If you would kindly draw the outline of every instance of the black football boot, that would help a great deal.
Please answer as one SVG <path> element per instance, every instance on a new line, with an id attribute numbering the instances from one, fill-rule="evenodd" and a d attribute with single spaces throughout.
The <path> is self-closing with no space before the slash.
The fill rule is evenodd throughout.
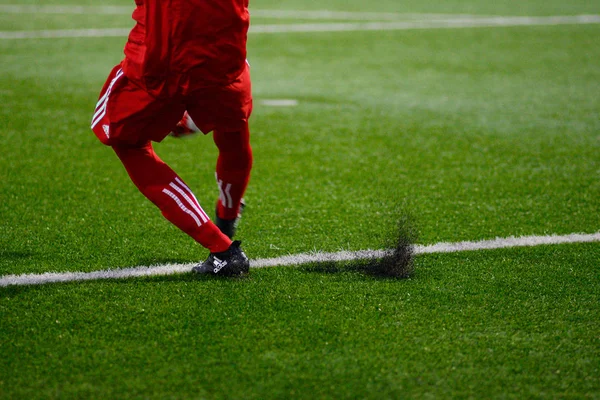
<path id="1" fill-rule="evenodd" d="M 222 276 L 237 276 L 245 274 L 249 272 L 249 260 L 241 248 L 241 241 L 234 241 L 226 251 L 217 253 L 211 253 L 205 262 L 192 268 L 192 272 L 199 274 L 210 274 Z"/>

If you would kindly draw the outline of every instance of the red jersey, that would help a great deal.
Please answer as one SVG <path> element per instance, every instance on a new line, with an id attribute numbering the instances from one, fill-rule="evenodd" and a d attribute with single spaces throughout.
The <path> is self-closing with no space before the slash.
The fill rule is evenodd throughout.
<path id="1" fill-rule="evenodd" d="M 247 34 L 249 23 L 248 0 L 135 0 L 137 6 L 133 13 L 132 17 L 137 23 L 131 32 L 124 50 L 125 59 L 122 65 L 124 72 L 128 79 L 138 82 L 150 92 L 158 95 L 173 91 L 179 88 L 186 92 L 200 87 L 218 84 L 228 84 L 241 74 L 245 67 Z"/>

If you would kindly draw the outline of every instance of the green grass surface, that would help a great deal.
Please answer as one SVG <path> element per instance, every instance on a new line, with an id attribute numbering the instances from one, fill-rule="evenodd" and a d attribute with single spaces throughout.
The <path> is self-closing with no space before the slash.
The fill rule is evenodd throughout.
<path id="1" fill-rule="evenodd" d="M 597 244 L 420 257 L 416 278 L 404 281 L 371 279 L 343 265 L 334 270 L 318 266 L 254 271 L 250 277 L 242 280 L 194 279 L 188 275 L 125 281 L 78 283 L 37 287 L 19 287 L 3 289 L 3 350 L 15 356 L 2 358 L 3 382 L 7 394 L 22 397 L 106 397 L 315 398 L 369 398 L 501 396 L 514 397 L 581 397 L 598 394 L 598 339 L 597 334 L 599 283 L 596 258 L 592 254 Z"/>
<path id="2" fill-rule="evenodd" d="M 363 275 L 354 264 L 314 265 L 253 270 L 247 279 L 196 279 L 188 274 L 157 278 L 0 288 L 0 398 L 503 398 L 600 398 L 600 243 L 418 256 L 412 280 L 382 280 Z M 238 233 L 251 259 L 304 252 L 382 248 L 389 242 L 400 210 L 413 216 L 421 244 L 511 236 L 597 232 L 600 228 L 600 69 L 599 24 L 545 27 L 250 35 L 249 48 L 255 105 L 251 128 L 256 163 L 246 198 L 249 205 Z M 88 129 L 99 91 L 111 67 L 120 61 L 125 38 L 88 38 L 0 41 L 0 275 L 57 271 L 81 271 L 200 260 L 208 253 L 160 217 L 160 213 L 132 185 L 117 158 Z M 567 15 L 600 13 L 600 2 L 530 1 L 526 2 L 448 1 L 311 2 L 262 0 L 251 3 L 257 9 L 457 13 L 509 15 Z M 186 180 L 208 212 L 218 195 L 213 173 L 216 151 L 209 136 L 163 141 L 156 151 Z M 130 17 L 33 16 L 0 13 L 0 31 L 116 27 L 130 27 Z M 297 108 L 272 108 L 260 104 L 261 99 L 298 99 Z M 44 1 L 44 4 L 97 5 L 88 1 Z M 130 5 L 127 0 L 105 4 Z"/>

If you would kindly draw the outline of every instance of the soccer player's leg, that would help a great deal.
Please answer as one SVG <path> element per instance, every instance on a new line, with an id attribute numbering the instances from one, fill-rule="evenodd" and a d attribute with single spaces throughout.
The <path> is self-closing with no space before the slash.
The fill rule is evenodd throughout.
<path id="1" fill-rule="evenodd" d="M 157 156 L 153 149 L 150 141 L 137 145 L 112 145 L 113 148 L 125 167 L 132 180 L 141 192 L 160 209 L 164 217 L 198 242 L 211 252 L 207 260 L 192 268 L 192 272 L 200 274 L 212 274 L 230 276 L 242 275 L 249 271 L 249 260 L 241 248 L 239 241 L 232 242 L 208 217 L 189 188 L 173 170 Z"/>
<path id="2" fill-rule="evenodd" d="M 219 151 L 216 167 L 216 178 L 219 190 L 219 197 L 216 209 L 216 223 L 223 232 L 230 237 L 234 236 L 237 221 L 241 214 L 243 205 L 242 200 L 248 184 L 253 161 L 252 149 L 250 145 L 248 123 L 241 130 L 232 132 L 215 130 L 213 135 L 214 141 Z"/>
<path id="3" fill-rule="evenodd" d="M 192 93 L 186 101 L 187 109 L 196 126 L 204 133 L 213 132 L 214 141 L 219 151 L 216 169 L 216 177 L 219 189 L 219 198 L 217 205 L 215 223 L 227 236 L 234 237 L 236 224 L 243 206 L 242 200 L 248 184 L 253 161 L 248 120 L 252 111 L 252 102 L 250 74 L 247 66 L 235 81 L 225 86 L 208 88 Z"/>
<path id="4" fill-rule="evenodd" d="M 184 105 L 167 99 L 158 100 L 127 79 L 118 65 L 112 71 L 101 92 L 92 121 L 92 129 L 98 138 L 105 144 L 112 147 L 123 164 L 132 180 L 139 190 L 158 207 L 167 219 L 212 252 L 218 253 L 227 250 L 231 244 L 231 240 L 226 236 L 209 220 L 191 191 L 179 176 L 157 156 L 152 147 L 150 140 L 161 141 L 181 117 L 185 109 Z"/>
<path id="5" fill-rule="evenodd" d="M 218 253 L 226 251 L 232 243 L 210 220 L 189 188 L 184 182 L 167 164 L 163 162 L 153 150 L 151 142 L 148 141 L 140 145 L 112 145 L 114 150 L 126 169 L 132 181 L 140 191 L 145 196 L 159 208 L 165 218 L 213 253 Z"/>

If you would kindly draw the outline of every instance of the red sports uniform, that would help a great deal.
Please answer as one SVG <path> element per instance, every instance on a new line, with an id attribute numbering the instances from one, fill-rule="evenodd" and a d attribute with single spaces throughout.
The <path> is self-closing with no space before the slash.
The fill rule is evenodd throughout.
<path id="1" fill-rule="evenodd" d="M 252 153 L 249 141 L 248 119 L 252 110 L 252 102 L 249 69 L 246 59 L 246 42 L 249 23 L 248 0 L 135 0 L 136 6 L 132 16 L 137 23 L 130 33 L 124 52 L 125 59 L 112 70 L 100 94 L 92 120 L 92 129 L 101 142 L 112 147 L 126 168 L 132 180 L 144 195 L 160 208 L 165 217 L 212 252 L 220 252 L 228 248 L 231 242 L 208 218 L 188 187 L 176 173 L 157 156 L 150 141 L 160 142 L 174 128 L 186 110 L 200 130 L 206 134 L 214 130 L 214 140 L 219 150 L 217 165 L 217 179 L 221 193 L 216 212 L 220 218 L 229 220 L 237 218 L 241 199 L 247 186 L 252 162 Z"/>

